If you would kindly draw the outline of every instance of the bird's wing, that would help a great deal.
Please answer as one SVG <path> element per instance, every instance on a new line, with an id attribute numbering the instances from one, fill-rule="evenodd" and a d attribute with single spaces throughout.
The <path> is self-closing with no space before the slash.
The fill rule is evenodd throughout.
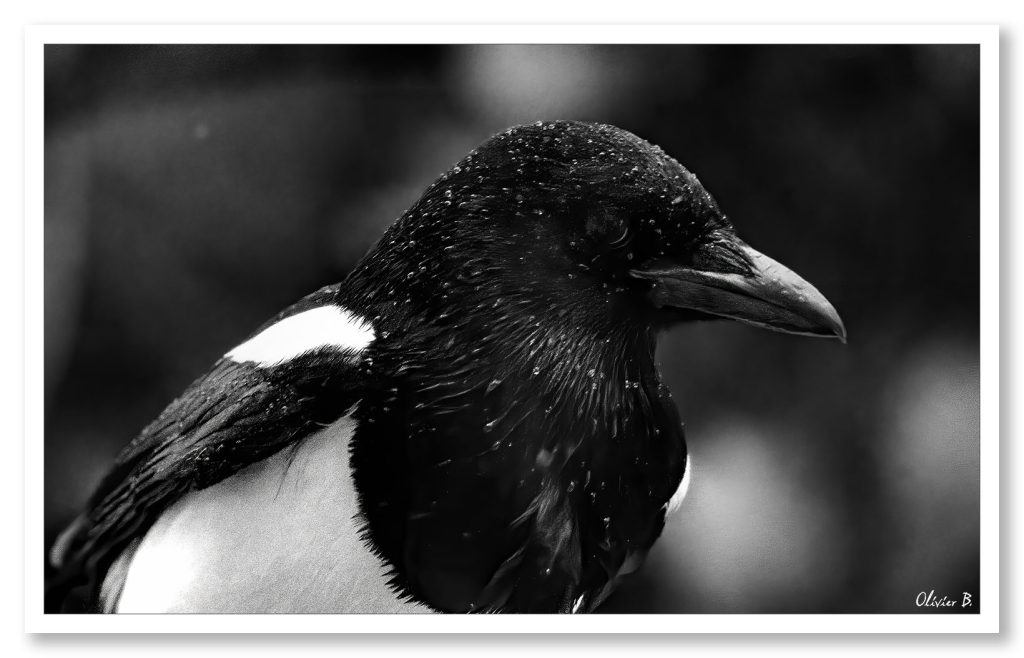
<path id="1" fill-rule="evenodd" d="M 49 555 L 55 574 L 47 580 L 46 611 L 95 611 L 103 578 L 121 554 L 148 530 L 162 512 L 186 492 L 211 486 L 255 462 L 259 462 L 342 416 L 360 398 L 360 351 L 372 337 L 372 330 L 343 309 L 329 304 L 328 288 L 289 308 L 221 360 L 171 404 L 124 449 L 91 498 L 84 513 L 61 535 Z"/>

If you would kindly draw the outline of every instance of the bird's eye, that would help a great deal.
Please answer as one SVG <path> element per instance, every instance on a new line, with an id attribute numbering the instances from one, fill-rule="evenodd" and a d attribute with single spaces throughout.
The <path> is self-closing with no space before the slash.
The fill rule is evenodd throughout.
<path id="1" fill-rule="evenodd" d="M 608 213 L 601 215 L 588 217 L 586 224 L 586 229 L 589 236 L 596 241 L 610 248 L 620 248 L 629 242 L 631 237 L 629 222 L 620 216 Z"/>
<path id="2" fill-rule="evenodd" d="M 628 222 L 622 221 L 620 226 L 618 229 L 618 237 L 610 241 L 609 240 L 609 245 L 616 248 L 624 245 L 630 240 L 630 234 Z"/>

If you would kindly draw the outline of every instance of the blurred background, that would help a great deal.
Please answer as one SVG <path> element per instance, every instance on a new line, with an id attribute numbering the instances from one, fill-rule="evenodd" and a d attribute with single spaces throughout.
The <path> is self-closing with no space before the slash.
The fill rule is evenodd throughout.
<path id="1" fill-rule="evenodd" d="M 682 411 L 695 470 L 689 496 L 640 571 L 604 607 L 608 612 L 915 612 L 920 591 L 955 597 L 971 592 L 978 612 L 979 550 L 979 54 L 976 46 L 67 46 L 46 50 L 45 243 L 45 497 L 47 545 L 79 509 L 120 448 L 212 362 L 281 308 L 321 286 L 338 281 L 431 181 L 483 140 L 508 126 L 543 119 L 582 119 L 616 124 L 660 146 L 697 174 L 749 243 L 791 267 L 816 285 L 841 311 L 850 344 L 800 339 L 723 322 L 684 327 L 665 336 L 658 350 L 662 370 Z"/>

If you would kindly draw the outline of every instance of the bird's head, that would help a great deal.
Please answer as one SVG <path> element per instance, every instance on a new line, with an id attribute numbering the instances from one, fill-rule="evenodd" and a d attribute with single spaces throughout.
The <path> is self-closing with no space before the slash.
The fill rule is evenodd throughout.
<path id="1" fill-rule="evenodd" d="M 697 177 L 659 148 L 615 126 L 556 120 L 513 128 L 488 140 L 434 183 L 384 240 L 388 256 L 376 264 L 395 268 L 388 280 L 397 281 L 412 303 L 441 310 L 457 298 L 461 309 L 485 308 L 522 314 L 556 310 L 572 322 L 612 328 L 624 321 L 658 327 L 684 320 L 726 318 L 773 330 L 845 339 L 845 329 L 835 309 L 814 287 L 791 270 L 745 244 Z"/>
<path id="2" fill-rule="evenodd" d="M 507 605 L 523 611 L 555 609 L 570 587 L 597 587 L 621 566 L 635 546 L 642 554 L 660 533 L 665 511 L 683 476 L 687 452 L 678 413 L 654 361 L 656 330 L 679 321 L 722 317 L 787 332 L 844 337 L 842 322 L 825 298 L 793 272 L 746 246 L 695 176 L 655 146 L 612 126 L 558 121 L 514 128 L 490 139 L 441 176 L 395 224 L 346 281 L 344 305 L 369 319 L 379 338 L 366 350 L 362 367 L 379 392 L 362 400 L 356 413 L 361 427 L 354 436 L 352 462 L 372 540 L 397 569 L 396 582 L 441 609 L 459 611 Z M 381 436 L 411 436 L 409 443 L 377 440 Z"/>

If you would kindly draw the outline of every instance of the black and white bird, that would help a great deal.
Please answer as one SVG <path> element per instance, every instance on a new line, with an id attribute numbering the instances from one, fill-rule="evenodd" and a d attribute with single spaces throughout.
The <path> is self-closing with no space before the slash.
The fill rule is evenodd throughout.
<path id="1" fill-rule="evenodd" d="M 681 420 L 653 360 L 658 333 L 681 322 L 725 318 L 784 332 L 846 339 L 843 324 L 828 300 L 795 273 L 745 244 L 696 177 L 659 148 L 614 126 L 558 121 L 517 127 L 491 138 L 434 182 L 341 283 L 321 289 L 281 312 L 221 358 L 124 449 L 77 519 L 50 550 L 54 574 L 47 588 L 48 611 L 251 612 L 388 612 L 419 611 L 588 612 L 599 606 L 622 576 L 636 569 L 662 531 L 666 515 L 684 496 L 690 473 Z"/>

